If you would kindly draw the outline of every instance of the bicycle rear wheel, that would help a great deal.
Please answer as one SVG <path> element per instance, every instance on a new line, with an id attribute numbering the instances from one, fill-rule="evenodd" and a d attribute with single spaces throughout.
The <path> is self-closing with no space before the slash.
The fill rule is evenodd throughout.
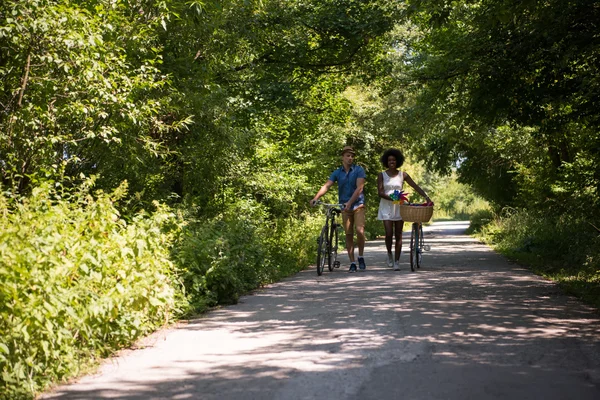
<path id="1" fill-rule="evenodd" d="M 328 259 L 328 249 L 327 251 L 328 246 L 327 241 L 328 243 L 327 237 L 328 233 L 327 230 L 327 226 L 323 227 L 320 235 L 318 241 L 317 265 L 317 272 L 318 276 L 322 275 L 326 263 Z"/>
<path id="2" fill-rule="evenodd" d="M 417 249 L 417 268 L 420 268 L 422 264 L 422 260 L 424 245 L 424 240 L 423 229 L 422 224 L 419 224 L 419 237 Z"/>
<path id="3" fill-rule="evenodd" d="M 419 232 L 419 227 L 417 223 L 413 223 L 412 228 L 411 234 L 410 251 L 410 263 L 411 271 L 415 271 L 418 266 L 418 254 Z"/>
<path id="4" fill-rule="evenodd" d="M 329 237 L 328 248 L 328 255 L 329 253 L 328 261 L 328 265 L 329 271 L 333 271 L 334 267 L 336 267 L 337 260 L 338 238 L 337 224 L 336 224 L 335 220 L 332 220 Z"/>

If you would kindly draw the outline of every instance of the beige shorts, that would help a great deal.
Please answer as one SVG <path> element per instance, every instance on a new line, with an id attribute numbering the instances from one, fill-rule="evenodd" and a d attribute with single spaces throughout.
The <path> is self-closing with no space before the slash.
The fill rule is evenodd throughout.
<path id="1" fill-rule="evenodd" d="M 360 228 L 364 228 L 365 224 L 365 206 L 357 208 L 353 211 L 347 212 L 342 212 L 342 217 L 344 229 L 346 234 L 353 234 L 354 232 L 353 227 Z"/>

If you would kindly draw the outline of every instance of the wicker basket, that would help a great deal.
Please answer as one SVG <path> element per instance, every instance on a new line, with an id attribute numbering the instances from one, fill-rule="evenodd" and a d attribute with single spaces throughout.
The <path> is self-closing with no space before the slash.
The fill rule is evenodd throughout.
<path id="1" fill-rule="evenodd" d="M 408 222 L 427 222 L 431 219 L 433 212 L 433 206 L 420 206 L 404 205 L 400 205 L 400 214 L 403 221 Z"/>

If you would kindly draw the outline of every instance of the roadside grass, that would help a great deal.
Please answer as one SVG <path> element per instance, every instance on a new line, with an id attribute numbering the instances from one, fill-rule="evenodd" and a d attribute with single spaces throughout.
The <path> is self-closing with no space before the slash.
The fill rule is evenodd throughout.
<path id="1" fill-rule="evenodd" d="M 478 212 L 471 217 L 471 226 L 468 232 L 477 237 L 511 260 L 529 269 L 534 273 L 556 282 L 564 293 L 575 296 L 585 303 L 600 311 L 600 236 L 585 221 L 572 219 L 567 216 L 551 217 L 523 210 L 511 210 L 500 217 L 490 212 Z"/>

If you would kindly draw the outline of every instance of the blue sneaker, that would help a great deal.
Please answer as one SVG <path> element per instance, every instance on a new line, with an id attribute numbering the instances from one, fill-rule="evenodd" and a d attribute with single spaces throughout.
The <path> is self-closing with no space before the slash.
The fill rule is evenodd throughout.
<path id="1" fill-rule="evenodd" d="M 357 270 L 356 264 L 355 263 L 351 263 L 350 267 L 348 272 L 353 273 L 351 272 L 356 272 Z"/>
<path id="2" fill-rule="evenodd" d="M 359 257 L 358 260 L 359 265 L 359 269 L 364 271 L 365 269 L 366 271 L 366 265 L 363 257 Z"/>

